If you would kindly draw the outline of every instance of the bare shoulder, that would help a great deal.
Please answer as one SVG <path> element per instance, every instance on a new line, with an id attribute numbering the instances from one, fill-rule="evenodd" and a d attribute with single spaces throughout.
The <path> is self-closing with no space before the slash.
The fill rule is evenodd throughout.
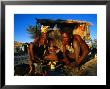
<path id="1" fill-rule="evenodd" d="M 73 37 L 74 41 L 76 41 L 74 40 L 81 42 L 79 43 L 85 45 L 86 44 L 84 40 L 82 39 L 80 35 L 76 34 L 75 33 Z"/>
<path id="2" fill-rule="evenodd" d="M 74 40 L 83 41 L 83 40 L 80 35 L 76 34 L 74 34 L 73 38 Z"/>
<path id="3" fill-rule="evenodd" d="M 81 36 L 77 34 L 74 34 L 74 38 L 81 39 Z"/>

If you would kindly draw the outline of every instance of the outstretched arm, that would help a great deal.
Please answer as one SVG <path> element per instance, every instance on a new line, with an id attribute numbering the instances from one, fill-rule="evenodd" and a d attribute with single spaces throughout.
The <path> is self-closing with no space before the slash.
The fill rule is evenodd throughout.
<path id="1" fill-rule="evenodd" d="M 73 53 L 75 61 L 77 62 L 79 60 L 80 50 L 80 45 L 79 41 L 75 39 L 73 42 L 74 53 Z"/>
<path id="2" fill-rule="evenodd" d="M 32 44 L 30 44 L 27 49 L 28 51 L 29 60 L 28 61 L 30 68 L 29 74 L 31 74 L 33 70 L 32 63 L 33 65 L 32 57 L 33 59 L 33 57 L 32 53 L 33 55 L 32 50 L 32 46 L 33 48 Z"/>

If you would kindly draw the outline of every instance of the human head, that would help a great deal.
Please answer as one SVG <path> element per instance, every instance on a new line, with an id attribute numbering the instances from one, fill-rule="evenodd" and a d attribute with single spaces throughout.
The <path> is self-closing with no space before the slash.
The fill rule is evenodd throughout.
<path id="1" fill-rule="evenodd" d="M 79 24 L 79 28 L 81 31 L 85 31 L 85 24 Z"/>
<path id="2" fill-rule="evenodd" d="M 40 43 L 44 44 L 46 40 L 46 33 L 42 33 L 40 38 L 39 41 Z"/>
<path id="3" fill-rule="evenodd" d="M 62 41 L 67 42 L 69 41 L 69 37 L 68 33 L 64 32 L 63 34 L 62 32 Z"/>

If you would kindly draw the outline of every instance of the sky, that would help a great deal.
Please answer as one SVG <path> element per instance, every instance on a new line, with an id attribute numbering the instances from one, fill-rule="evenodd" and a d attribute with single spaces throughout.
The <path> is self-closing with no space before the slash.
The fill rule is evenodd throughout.
<path id="1" fill-rule="evenodd" d="M 36 21 L 35 18 L 42 19 L 50 19 L 55 20 L 59 19 L 66 20 L 70 19 L 75 20 L 81 20 L 86 21 L 92 23 L 92 26 L 89 27 L 90 33 L 92 40 L 96 39 L 97 37 L 97 15 L 95 14 L 15 14 L 14 17 L 14 40 L 16 41 L 25 43 L 26 42 L 31 42 L 34 40 L 32 39 L 31 39 L 29 34 L 26 29 L 27 29 L 29 25 L 33 25 L 32 26 L 36 25 Z"/>

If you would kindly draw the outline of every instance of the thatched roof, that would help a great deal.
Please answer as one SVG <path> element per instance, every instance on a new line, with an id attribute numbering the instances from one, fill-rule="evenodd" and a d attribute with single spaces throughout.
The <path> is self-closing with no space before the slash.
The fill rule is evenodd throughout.
<path id="1" fill-rule="evenodd" d="M 47 25 L 52 27 L 56 24 L 61 27 L 62 26 L 66 26 L 73 27 L 74 25 L 81 24 L 85 24 L 89 26 L 91 25 L 91 23 L 86 21 L 74 20 L 63 20 L 59 19 L 55 20 L 47 19 L 36 19 L 38 23 L 39 23 L 43 25 Z"/>
<path id="2" fill-rule="evenodd" d="M 54 27 L 57 23 L 57 27 L 61 29 L 59 30 L 63 32 L 69 32 L 67 33 L 72 34 L 73 30 L 74 29 L 78 27 L 78 25 L 83 24 L 88 25 L 86 26 L 90 26 L 92 24 L 86 21 L 72 20 L 63 20 L 59 19 L 55 20 L 49 19 L 36 19 L 37 23 L 41 23 L 39 24 L 46 26 L 50 26 L 50 28 L 54 28 Z"/>

